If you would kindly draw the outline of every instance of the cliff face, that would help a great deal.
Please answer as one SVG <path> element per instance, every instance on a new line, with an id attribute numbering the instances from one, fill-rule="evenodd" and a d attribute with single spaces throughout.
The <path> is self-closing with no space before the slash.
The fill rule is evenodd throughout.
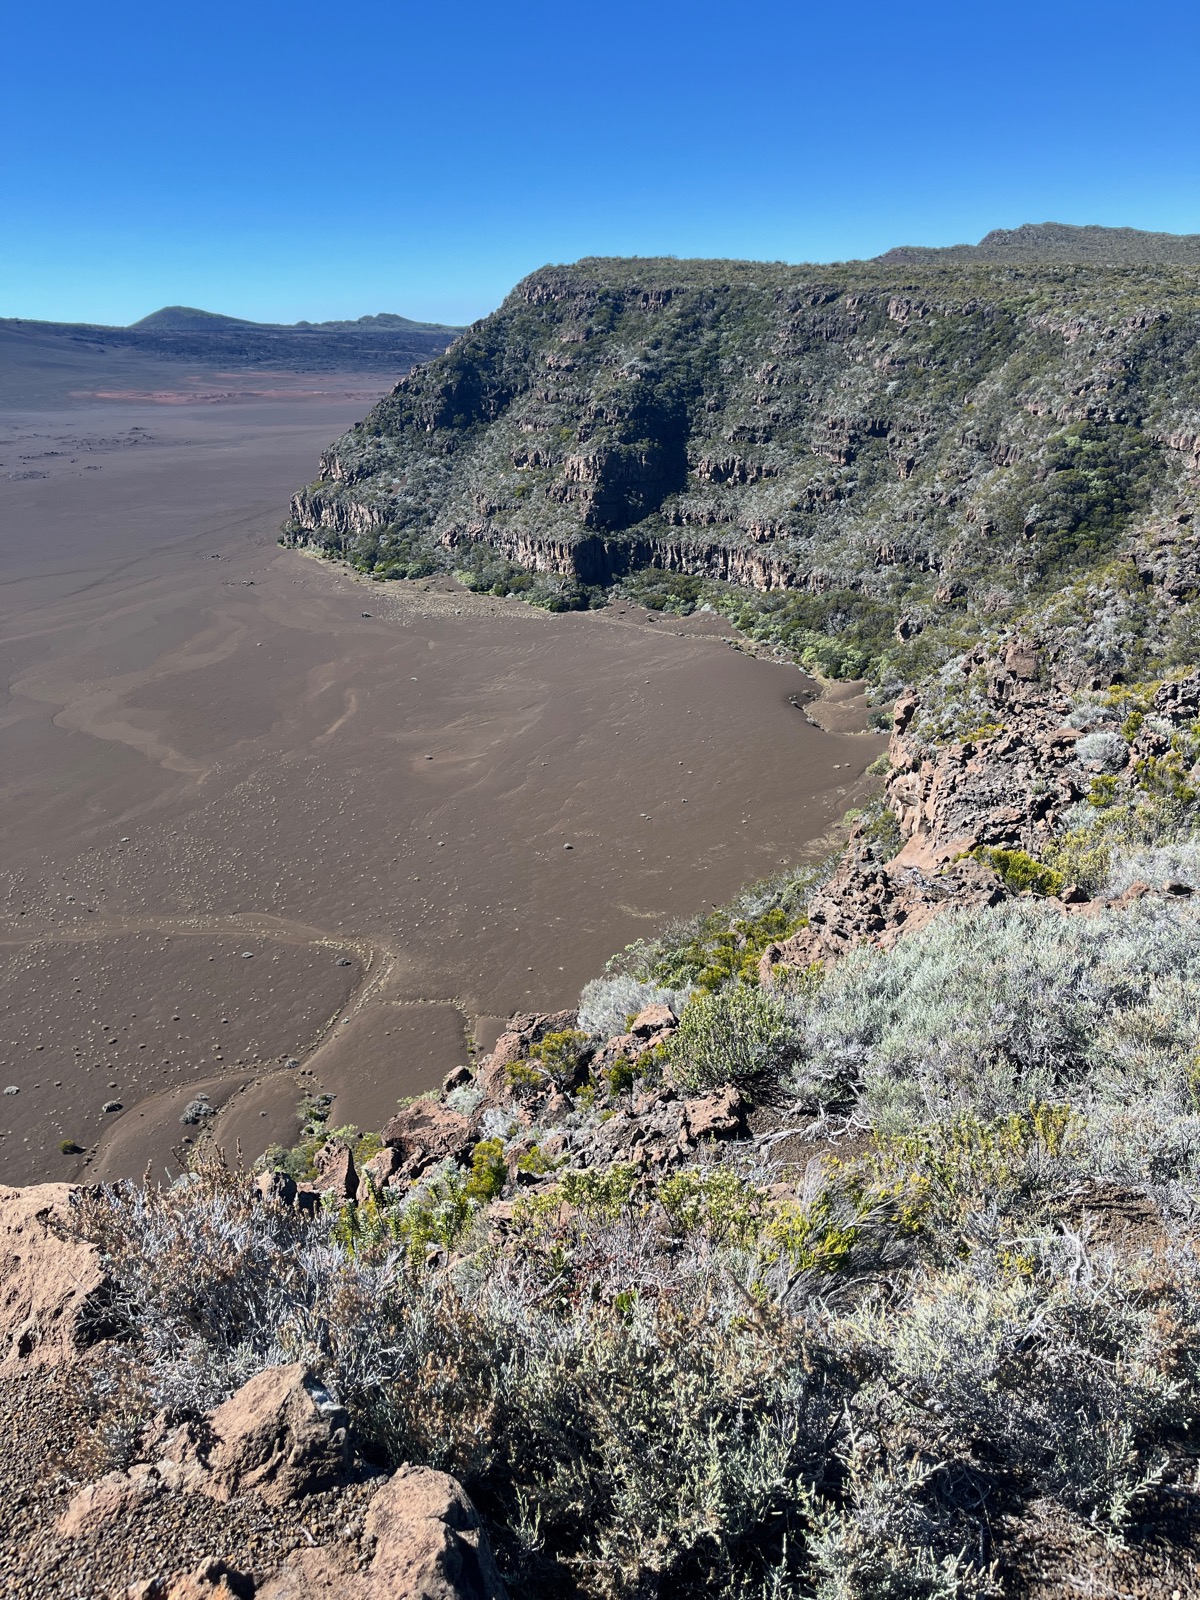
<path id="1" fill-rule="evenodd" d="M 531 568 L 600 583 L 647 564 L 751 586 L 859 596 L 914 635 L 948 612 L 997 619 L 1064 572 L 1092 567 L 1193 502 L 1200 470 L 1200 300 L 1193 273 L 1176 266 L 1008 265 L 959 260 L 811 268 L 741 263 L 596 260 L 538 271 L 443 355 L 415 371 L 325 455 L 318 480 L 294 499 L 292 539 L 331 546 L 386 574 L 394 544 L 420 537 L 449 548 L 484 543 Z"/>

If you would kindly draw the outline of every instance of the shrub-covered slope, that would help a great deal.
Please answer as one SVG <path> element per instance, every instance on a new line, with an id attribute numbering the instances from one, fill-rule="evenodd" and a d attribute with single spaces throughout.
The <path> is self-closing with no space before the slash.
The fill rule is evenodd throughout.
<path id="1" fill-rule="evenodd" d="M 381 575 L 405 575 L 448 548 L 462 566 L 500 558 L 593 585 L 646 566 L 773 591 L 780 625 L 844 641 L 857 671 L 891 651 L 902 677 L 929 656 L 1146 540 L 1192 504 L 1200 458 L 1200 301 L 1194 271 L 1178 265 L 1012 264 L 956 260 L 811 266 L 668 260 L 592 260 L 537 271 L 439 358 L 414 372 L 324 456 L 319 480 L 296 496 L 288 537 L 328 548 Z"/>

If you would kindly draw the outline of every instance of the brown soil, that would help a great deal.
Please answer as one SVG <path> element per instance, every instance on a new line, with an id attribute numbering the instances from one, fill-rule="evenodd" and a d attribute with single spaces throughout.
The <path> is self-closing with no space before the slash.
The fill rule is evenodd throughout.
<path id="1" fill-rule="evenodd" d="M 251 1159 L 269 1140 L 295 1136 L 294 1104 L 305 1087 L 337 1093 L 334 1122 L 377 1126 L 400 1098 L 430 1087 L 513 1009 L 567 1007 L 614 949 L 799 857 L 856 799 L 882 738 L 820 730 L 792 700 L 812 689 L 793 669 L 729 648 L 728 628 L 711 617 L 671 620 L 618 604 L 599 614 L 554 616 L 438 582 L 382 586 L 275 544 L 290 491 L 312 474 L 320 449 L 365 408 L 349 378 L 341 398 L 293 374 L 287 400 L 255 397 L 256 373 L 233 404 L 93 403 L 51 413 L 0 413 L 0 555 L 6 570 L 0 641 L 7 695 L 0 710 L 0 1084 L 21 1092 L 0 1098 L 0 1181 L 130 1175 L 170 1166 L 189 1127 L 178 1116 L 200 1089 L 218 1106 L 217 1133 Z M 62 1140 L 77 1140 L 88 1156 L 60 1155 Z"/>

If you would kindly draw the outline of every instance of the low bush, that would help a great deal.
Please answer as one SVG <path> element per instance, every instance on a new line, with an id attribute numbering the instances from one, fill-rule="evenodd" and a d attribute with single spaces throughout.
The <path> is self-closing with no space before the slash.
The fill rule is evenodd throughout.
<path id="1" fill-rule="evenodd" d="M 117 1338 L 92 1365 L 95 1446 L 127 1459 L 160 1407 L 173 1419 L 197 1415 L 266 1364 L 299 1359 L 316 1369 L 350 1411 L 360 1446 L 381 1463 L 416 1461 L 458 1474 L 489 1520 L 513 1592 L 617 1600 L 699 1600 L 699 1596 L 992 1596 L 1007 1513 L 1035 1505 L 1120 1536 L 1188 1429 L 1200 1424 L 1200 1268 L 1188 1247 L 1122 1265 L 1073 1233 L 1038 1225 L 1035 1205 L 1074 1136 L 1062 1109 L 1036 1107 L 1004 1123 L 963 1122 L 838 1161 L 783 1200 L 768 1173 L 702 1166 L 652 1179 L 633 1166 L 563 1173 L 514 1207 L 506 1246 L 489 1241 L 479 1209 L 501 1178 L 497 1149 L 477 1145 L 470 1175 L 444 1173 L 394 1205 L 329 1203 L 316 1217 L 251 1200 L 244 1178 L 209 1162 L 169 1189 L 106 1188 L 79 1196 L 76 1227 L 100 1248 L 112 1277 Z"/>
<path id="2" fill-rule="evenodd" d="M 1040 862 L 1023 850 L 980 847 L 970 852 L 974 857 L 991 865 L 1009 889 L 1016 893 L 1028 891 L 1044 896 L 1056 895 L 1064 886 L 1065 880 L 1061 872 Z"/>
<path id="3" fill-rule="evenodd" d="M 1031 1099 L 1053 1101 L 1078 1091 L 1130 1094 L 1147 1074 L 1176 1084 L 1179 1061 L 1196 1047 L 1200 1022 L 1187 998 L 1200 979 L 1197 913 L 1186 905 L 1148 902 L 1083 918 L 1065 916 L 1056 907 L 1013 903 L 987 912 L 946 915 L 886 953 L 862 946 L 837 965 L 818 988 L 792 1003 L 793 1092 L 811 1106 L 841 1106 L 852 1120 L 895 1133 L 970 1109 L 988 1118 L 1022 1111 Z"/>
<path id="4" fill-rule="evenodd" d="M 666 1004 L 678 1017 L 693 992 L 689 987 L 669 988 L 651 981 L 643 981 L 625 973 L 593 980 L 586 985 L 580 996 L 578 1018 L 579 1029 L 591 1036 L 606 1039 L 624 1032 L 630 1019 L 650 1005 Z"/>
<path id="5" fill-rule="evenodd" d="M 739 984 L 721 992 L 702 992 L 693 997 L 684 1009 L 679 1026 L 663 1050 L 662 1062 L 673 1082 L 690 1091 L 701 1092 L 732 1082 L 751 1089 L 776 1084 L 789 1066 L 797 1035 L 786 1001 L 772 991 Z"/>

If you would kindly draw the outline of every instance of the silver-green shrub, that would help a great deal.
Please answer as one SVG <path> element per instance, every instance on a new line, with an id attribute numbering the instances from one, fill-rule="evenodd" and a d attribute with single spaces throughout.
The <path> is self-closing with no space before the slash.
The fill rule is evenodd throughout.
<path id="1" fill-rule="evenodd" d="M 592 980 L 584 988 L 579 999 L 578 1028 L 595 1037 L 606 1039 L 626 1032 L 627 1020 L 650 1005 L 666 1004 L 677 1016 L 682 1013 L 692 992 L 691 987 L 679 988 L 666 987 L 650 981 L 641 981 L 625 972 Z"/>
<path id="2" fill-rule="evenodd" d="M 1131 907 L 1069 917 L 1057 906 L 1017 903 L 984 912 L 949 914 L 885 952 L 862 946 L 839 963 L 815 992 L 793 1004 L 797 1059 L 789 1085 L 799 1099 L 815 1106 L 842 1105 L 860 1122 L 890 1133 L 969 1111 L 986 1118 L 1018 1112 L 1034 1100 L 1095 1099 L 1118 1103 L 1143 1093 L 1150 1080 L 1164 1087 L 1183 1109 L 1183 1065 L 1196 1052 L 1200 1026 L 1193 998 L 1200 983 L 1200 917 L 1188 902 L 1145 901 Z"/>
<path id="3" fill-rule="evenodd" d="M 794 1052 L 797 1031 L 786 999 L 769 989 L 741 984 L 709 994 L 695 994 L 683 1011 L 679 1026 L 668 1045 L 666 1058 L 671 1077 L 681 1088 L 702 1092 L 730 1082 L 749 1085 L 779 1079 L 787 1069 Z"/>

